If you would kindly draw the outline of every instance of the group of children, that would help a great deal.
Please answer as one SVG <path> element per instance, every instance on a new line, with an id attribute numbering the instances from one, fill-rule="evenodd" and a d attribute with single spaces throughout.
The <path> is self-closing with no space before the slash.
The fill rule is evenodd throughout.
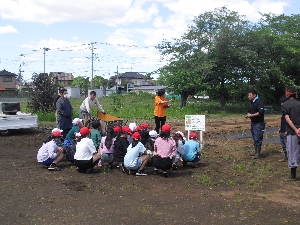
<path id="1" fill-rule="evenodd" d="M 171 169 L 176 170 L 180 160 L 185 167 L 189 161 L 192 167 L 196 167 L 201 157 L 200 150 L 200 146 L 197 140 L 199 136 L 194 132 L 190 133 L 188 142 L 185 140 L 184 135 L 181 131 L 177 131 L 172 138 L 171 133 L 172 127 L 168 124 L 163 125 L 159 134 L 154 130 L 149 131 L 149 126 L 145 122 L 138 127 L 135 123 L 131 123 L 127 126 L 115 126 L 107 129 L 106 135 L 102 137 L 100 131 L 100 125 L 99 121 L 93 121 L 91 129 L 83 126 L 81 119 L 75 118 L 73 121 L 73 127 L 65 137 L 62 136 L 62 131 L 56 128 L 52 130 L 51 136 L 44 142 L 37 155 L 37 159 L 40 164 L 46 166 L 50 170 L 61 170 L 57 165 L 64 158 L 73 163 L 77 166 L 77 171 L 83 173 L 92 173 L 98 171 L 93 169 L 97 164 L 106 168 L 113 168 L 115 161 L 120 171 L 130 174 L 134 173 L 138 176 L 142 176 L 147 175 L 144 168 L 147 164 L 152 166 L 154 175 L 158 174 L 160 169 L 165 177 L 169 177 L 168 171 Z"/>

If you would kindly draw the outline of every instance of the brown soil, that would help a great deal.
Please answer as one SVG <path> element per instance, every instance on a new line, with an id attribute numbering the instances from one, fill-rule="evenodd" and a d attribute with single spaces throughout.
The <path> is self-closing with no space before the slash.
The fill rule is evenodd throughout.
<path id="1" fill-rule="evenodd" d="M 36 154 L 42 142 L 48 134 L 50 130 L 20 130 L 8 136 L 0 136 L 1 184 L 0 195 L 1 199 L 0 214 L 1 224 L 163 224 L 229 224 L 299 224 L 300 196 L 300 181 L 287 181 L 289 170 L 286 162 L 278 162 L 283 157 L 281 146 L 277 144 L 264 142 L 262 149 L 262 158 L 254 161 L 249 154 L 252 150 L 252 138 L 236 139 L 216 138 L 212 135 L 245 131 L 249 131 L 250 124 L 247 119 L 220 121 L 207 121 L 204 136 L 205 144 L 199 168 L 183 167 L 179 165 L 178 171 L 170 171 L 170 178 L 165 178 L 160 175 L 152 175 L 151 167 L 147 167 L 148 176 L 140 177 L 123 174 L 117 169 L 113 169 L 108 172 L 101 172 L 97 174 L 81 174 L 76 171 L 76 167 L 68 162 L 63 162 L 59 164 L 62 170 L 53 172 L 43 168 L 36 162 Z M 268 128 L 278 127 L 280 123 L 280 116 L 271 116 L 266 118 Z M 172 121 L 173 130 L 184 130 L 183 123 Z"/>

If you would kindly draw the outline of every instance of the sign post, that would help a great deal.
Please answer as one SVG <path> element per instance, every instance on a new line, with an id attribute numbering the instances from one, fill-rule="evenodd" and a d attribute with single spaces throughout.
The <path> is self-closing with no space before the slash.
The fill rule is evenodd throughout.
<path id="1" fill-rule="evenodd" d="M 185 130 L 188 130 L 188 139 L 189 137 L 191 129 L 193 131 L 200 131 L 200 142 L 201 150 L 204 146 L 203 133 L 204 130 L 205 132 L 205 115 L 185 115 Z"/>

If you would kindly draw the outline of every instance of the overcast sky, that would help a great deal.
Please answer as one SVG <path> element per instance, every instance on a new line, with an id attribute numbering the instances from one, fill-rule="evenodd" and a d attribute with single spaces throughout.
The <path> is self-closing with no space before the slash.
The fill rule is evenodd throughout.
<path id="1" fill-rule="evenodd" d="M 92 42 L 94 47 L 94 59 L 93 64 L 94 76 L 98 75 L 107 78 L 116 74 L 118 68 L 118 73 L 129 72 L 150 72 L 155 71 L 166 63 L 160 60 L 159 52 L 155 48 L 164 38 L 168 40 L 179 36 L 187 30 L 187 26 L 192 23 L 195 16 L 225 6 L 229 9 L 238 12 L 252 22 L 257 22 L 261 13 L 287 14 L 285 15 L 299 14 L 300 8 L 300 0 L 294 0 L 195 0 L 85 0 L 81 1 L 77 0 L 0 0 L 0 71 L 4 69 L 17 74 L 21 65 L 22 74 L 26 80 L 30 80 L 33 72 L 39 73 L 44 72 L 44 61 L 45 63 L 45 72 L 71 72 L 75 76 L 82 76 L 91 77 L 92 73 Z M 49 48 L 49 51 L 44 51 L 44 48 Z"/>

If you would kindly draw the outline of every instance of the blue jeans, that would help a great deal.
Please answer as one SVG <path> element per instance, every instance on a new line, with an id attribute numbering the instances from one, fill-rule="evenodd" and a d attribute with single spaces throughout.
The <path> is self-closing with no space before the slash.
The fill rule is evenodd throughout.
<path id="1" fill-rule="evenodd" d="M 263 122 L 260 122 L 256 123 L 251 123 L 251 131 L 252 137 L 254 141 L 254 146 L 261 146 L 262 144 L 264 131 L 265 127 L 265 123 Z"/>
<path id="2" fill-rule="evenodd" d="M 112 153 L 102 153 L 102 158 L 101 156 L 102 162 L 113 162 L 114 160 L 114 154 Z"/>

